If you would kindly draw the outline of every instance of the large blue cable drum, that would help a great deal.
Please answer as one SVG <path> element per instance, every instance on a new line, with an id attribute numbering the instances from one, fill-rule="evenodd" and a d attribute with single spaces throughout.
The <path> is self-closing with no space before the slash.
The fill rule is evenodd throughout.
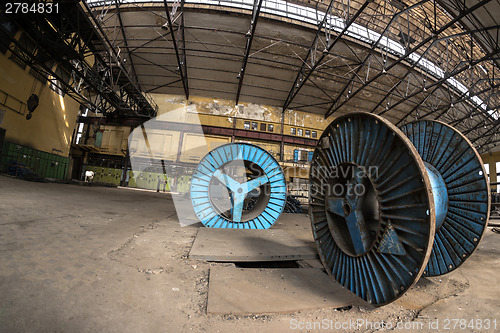
<path id="1" fill-rule="evenodd" d="M 365 113 L 354 113 L 335 119 L 325 130 L 314 153 L 310 173 L 310 214 L 314 239 L 321 259 L 327 271 L 342 285 L 368 302 L 377 305 L 387 304 L 398 298 L 417 281 L 423 273 L 432 249 L 435 226 L 435 210 L 430 181 L 424 164 L 410 140 L 396 127 L 382 117 Z"/>
<path id="2" fill-rule="evenodd" d="M 433 276 L 447 273 L 461 265 L 477 247 L 487 225 L 489 215 L 490 197 L 487 180 L 481 159 L 469 141 L 455 129 L 443 123 L 431 121 L 421 121 L 405 125 L 400 130 L 388 121 L 374 114 L 362 113 L 352 113 L 336 119 L 326 128 L 314 152 L 310 173 L 310 215 L 315 242 L 321 259 L 328 273 L 345 287 L 368 302 L 378 306 L 394 301 L 413 285 L 422 275 Z"/>
<path id="3" fill-rule="evenodd" d="M 219 228 L 254 229 L 267 229 L 277 220 L 283 211 L 286 201 L 286 184 L 284 174 L 281 167 L 273 156 L 265 150 L 255 145 L 244 143 L 230 143 L 218 147 L 209 152 L 200 162 L 193 173 L 190 192 L 192 204 L 198 218 L 206 227 Z"/>

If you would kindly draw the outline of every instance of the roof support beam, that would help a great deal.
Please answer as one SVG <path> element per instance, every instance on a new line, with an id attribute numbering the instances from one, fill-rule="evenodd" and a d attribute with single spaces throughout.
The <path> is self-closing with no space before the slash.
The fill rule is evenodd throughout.
<path id="1" fill-rule="evenodd" d="M 115 0 L 115 5 L 119 22 L 120 26 L 120 29 L 122 33 L 124 43 L 128 54 L 131 67 L 132 74 L 134 77 L 136 85 L 138 86 L 141 91 L 143 91 L 143 90 L 141 86 L 137 75 L 132 57 L 132 53 L 129 48 L 127 36 L 125 32 L 121 14 L 120 5 L 121 0 Z"/>
<path id="2" fill-rule="evenodd" d="M 336 106 L 340 99 L 348 90 L 349 92 L 346 102 L 350 99 L 351 95 L 351 91 L 347 89 L 352 85 L 353 87 L 353 81 L 358 77 L 360 70 L 368 63 L 368 67 L 370 64 L 370 60 L 376 49 L 383 38 L 390 30 L 391 25 L 395 22 L 397 22 L 399 17 L 406 12 L 407 12 L 430 1 L 431 0 L 423 0 L 409 7 L 403 8 L 399 12 L 395 13 L 381 34 L 377 41 L 373 43 L 368 53 L 351 77 L 348 82 L 341 91 L 338 95 L 336 100 L 334 101 L 329 109 L 325 115 L 325 118 L 327 118 L 332 114 L 338 110 L 344 103 L 338 107 Z M 387 72 L 386 71 L 385 67 L 382 72 L 383 73 Z M 365 81 L 363 85 L 368 85 Z M 410 52 L 406 55 L 408 56 Z M 396 86 L 400 84 L 398 83 Z"/>
<path id="3" fill-rule="evenodd" d="M 463 93 L 458 99 L 450 103 L 435 110 L 434 112 L 444 110 L 436 116 L 433 120 L 438 120 L 452 107 L 460 103 L 468 101 L 472 98 L 477 96 L 478 98 L 482 94 L 494 89 L 500 87 L 500 83 L 494 84 L 490 83 L 492 85 L 477 92 L 472 95 L 467 95 L 467 92 Z M 455 120 L 450 123 L 450 125 L 455 126 L 464 120 L 475 115 L 475 114 L 478 109 L 480 113 L 485 111 L 481 109 L 479 104 L 476 104 L 470 111 L 467 115 L 461 118 Z M 477 81 L 480 82 L 484 81 L 486 79 L 481 79 Z M 423 116 L 424 117 L 431 114 L 429 113 Z M 473 87 L 469 88 L 472 92 Z M 486 99 L 488 100 L 491 98 L 489 97 Z"/>
<path id="4" fill-rule="evenodd" d="M 487 92 L 500 86 L 500 83 L 495 84 L 481 90 L 473 94 L 471 94 L 473 87 L 478 83 L 483 82 L 488 79 L 479 79 L 475 84 L 470 87 L 470 89 L 462 93 L 456 100 L 452 100 L 448 103 L 437 108 L 425 114 L 421 115 L 421 120 L 431 115 L 436 112 L 442 111 L 436 116 L 432 119 L 437 120 L 443 116 L 449 109 L 459 104 L 464 102 L 471 101 L 475 97 Z M 481 109 L 479 104 L 476 104 L 470 111 L 467 115 L 462 118 L 455 120 L 449 124 L 455 126 L 464 120 L 470 117 L 478 110 L 484 112 L 486 112 Z M 404 123 L 407 118 L 421 106 L 418 103 L 412 110 L 406 113 L 404 117 L 399 120 L 396 124 L 398 126 Z M 434 92 L 441 86 L 439 85 L 434 88 L 434 90 L 426 98 L 431 97 Z M 488 101 L 491 97 L 491 94 L 487 99 Z"/>
<path id="5" fill-rule="evenodd" d="M 92 14 L 85 3 L 70 1 L 60 3 L 59 15 L 28 14 L 9 18 L 10 22 L 22 29 L 24 34 L 36 44 L 36 48 L 20 48 L 21 43 L 7 32 L 8 39 L 15 44 L 14 48 L 9 47 L 14 54 L 43 78 L 49 81 L 94 112 L 99 112 L 107 116 L 128 116 L 132 115 L 148 119 L 156 116 L 157 106 L 151 98 L 140 90 L 125 67 L 119 53 L 107 37 L 99 23 Z M 53 64 L 57 62 L 57 70 L 53 69 Z M 93 55 L 93 61 L 89 61 L 89 55 Z M 6 28 L 0 27 L 5 32 Z"/>
<path id="6" fill-rule="evenodd" d="M 490 88 L 486 88 L 475 94 L 467 96 L 466 97 L 464 93 L 459 99 L 456 100 L 441 106 L 424 114 L 419 116 L 417 115 L 417 119 L 425 119 L 435 113 L 441 111 L 438 115 L 432 118 L 433 120 L 437 120 L 443 116 L 447 112 L 452 108 L 461 103 L 470 102 L 472 97 L 473 98 L 492 89 Z M 448 124 L 454 127 L 458 125 L 463 121 L 473 117 L 473 115 L 477 112 L 485 113 L 486 111 L 481 109 L 480 105 L 477 104 L 463 117 L 456 119 Z M 418 109 L 422 105 L 418 102 L 413 109 L 405 114 L 396 124 L 397 127 L 404 123 L 406 119 Z M 465 135 L 476 128 L 471 128 L 473 129 L 461 133 Z M 427 95 L 426 99 L 432 96 L 431 95 Z M 439 87 L 439 86 L 434 88 L 436 91 Z M 498 87 L 498 84 L 493 87 Z"/>
<path id="7" fill-rule="evenodd" d="M 184 7 L 184 0 L 180 0 L 180 13 L 175 17 L 176 12 L 179 5 L 179 1 L 176 1 L 171 14 L 170 12 L 167 1 L 163 0 L 164 5 L 167 16 L 167 22 L 168 28 L 170 32 L 176 56 L 179 74 L 182 82 L 185 94 L 186 99 L 189 99 L 189 88 L 187 70 L 186 55 L 185 48 L 184 19 L 184 15 L 183 11 Z M 178 24 L 178 37 L 176 38 L 174 31 L 174 22 L 179 19 L 181 20 Z"/>
<path id="8" fill-rule="evenodd" d="M 327 19 L 332 16 L 330 13 L 336 0 L 331 0 L 321 22 L 318 25 L 317 31 L 314 39 L 303 62 L 294 82 L 290 90 L 287 98 L 283 106 L 283 112 L 288 108 L 293 100 L 297 95 L 311 75 L 319 66 L 330 51 L 348 30 L 352 24 L 364 10 L 372 0 L 365 1 L 355 14 L 351 18 L 347 17 L 344 27 L 341 32 L 337 35 L 333 41 L 330 40 L 332 29 L 332 25 L 327 23 Z M 324 29 L 326 36 L 325 47 L 319 59 L 316 59 L 316 52 Z M 347 5 L 347 11 L 350 8 L 350 4 Z"/>
<path id="9" fill-rule="evenodd" d="M 236 97 L 235 104 L 238 105 L 239 100 L 244 78 L 246 68 L 248 60 L 252 45 L 253 39 L 255 32 L 263 0 L 254 0 L 250 25 L 248 32 L 246 34 L 246 44 L 244 56 L 241 67 L 240 71 L 237 76 L 238 80 L 238 85 Z"/>
<path id="10" fill-rule="evenodd" d="M 497 130 L 500 125 L 500 120 L 497 120 L 490 129 L 480 135 L 476 138 L 470 141 L 473 143 L 473 144 L 482 138 L 488 137 L 487 136 L 491 133 L 492 133 L 485 143 L 485 144 L 489 142 L 494 135 L 496 134 Z"/>
<path id="11" fill-rule="evenodd" d="M 413 93 L 409 95 L 388 107 L 386 109 L 384 112 L 386 112 L 394 108 L 409 99 L 435 86 L 439 86 L 443 84 L 446 80 L 459 74 L 470 68 L 463 63 L 465 62 L 461 62 L 462 68 L 458 69 L 459 65 L 455 70 L 444 77 L 427 86 L 424 86 Z M 485 55 L 481 58 L 470 62 L 469 65 L 472 67 L 478 64 L 483 61 L 487 60 L 497 52 L 494 51 Z"/>
<path id="12" fill-rule="evenodd" d="M 482 151 L 485 151 L 488 145 L 494 144 L 495 147 L 496 145 L 496 143 L 500 141 L 497 136 L 498 132 L 498 128 L 500 125 L 498 122 L 494 128 L 495 130 L 491 135 L 490 133 L 489 138 L 480 145 L 479 145 L 478 149 Z M 483 138 L 486 136 L 482 135 L 475 140 L 476 141 L 481 138 Z M 495 140 L 493 139 L 498 138 Z"/>
<path id="13" fill-rule="evenodd" d="M 498 122 L 498 119 L 494 120 L 493 121 L 493 118 L 491 122 L 487 124 L 485 120 L 481 120 L 476 123 L 475 125 L 468 129 L 463 132 L 464 135 L 467 135 L 475 130 L 477 130 L 483 127 L 486 129 L 490 126 L 492 126 Z M 497 105 L 490 108 L 489 107 L 489 111 L 493 112 L 498 110 L 500 109 L 500 105 Z"/>
<path id="14" fill-rule="evenodd" d="M 490 0 L 483 0 L 473 6 L 462 12 L 457 16 L 441 27 L 428 37 L 424 39 L 414 47 L 410 49 L 402 56 L 368 80 L 367 80 L 356 90 L 348 95 L 344 100 L 340 101 L 340 99 L 356 77 L 357 73 L 351 77 L 350 81 L 344 88 L 326 114 L 325 119 L 337 111 L 367 86 L 373 82 L 400 63 L 408 58 L 412 54 L 440 34 L 452 26 L 457 22 L 477 9 L 487 4 Z M 369 58 L 379 44 L 380 41 L 387 31 L 391 24 L 398 15 L 403 12 L 400 12 L 394 16 L 376 43 L 374 43 L 364 62 Z M 421 5 L 424 3 L 429 2 L 424 0 L 412 6 L 406 8 L 405 11 Z M 412 69 L 423 58 L 424 54 L 419 57 L 419 59 L 412 65 Z M 357 72 L 359 72 L 363 66 L 359 67 Z M 432 44 L 427 50 L 434 44 L 433 42 Z M 436 82 L 442 81 L 440 80 Z"/>
<path id="15" fill-rule="evenodd" d="M 482 32 L 485 30 L 489 30 L 498 29 L 498 27 L 490 27 L 473 31 L 468 31 L 456 34 L 450 35 L 434 40 L 432 44 L 426 49 L 420 58 L 427 54 L 431 48 L 435 46 L 438 42 L 464 36 L 471 36 L 477 33 Z M 372 110 L 374 113 L 381 105 L 382 107 L 383 102 L 389 98 L 400 84 L 407 78 L 419 62 L 415 62 L 399 81 L 398 83 L 394 85 Z M 417 105 L 400 120 L 396 125 L 399 125 L 404 122 L 407 117 L 417 110 L 419 105 Z M 433 91 L 428 94 L 426 98 L 432 96 L 436 91 L 440 89 L 445 82 L 442 82 L 434 88 Z M 385 110 L 379 113 L 380 116 L 392 109 L 392 107 L 386 106 Z M 470 91 L 466 91 L 459 96 L 458 100 L 467 95 Z M 450 106 L 458 102 L 453 102 L 450 96 Z M 429 113 L 422 117 L 425 117 L 431 113 Z M 425 93 L 426 88 L 422 89 Z M 472 89 L 472 85 L 469 89 Z M 475 96 L 469 96 L 471 98 Z M 467 101 L 467 98 L 463 99 Z M 398 105 L 398 103 L 392 106 Z M 425 86 L 425 81 L 423 83 Z M 441 110 L 442 108 L 438 109 Z"/>

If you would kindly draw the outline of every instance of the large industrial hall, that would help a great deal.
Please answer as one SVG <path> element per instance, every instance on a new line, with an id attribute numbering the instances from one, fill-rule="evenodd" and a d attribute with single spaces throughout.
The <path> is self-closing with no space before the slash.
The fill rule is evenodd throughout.
<path id="1" fill-rule="evenodd" d="M 380 332 L 500 332 L 500 0 L 7 0 L 0 3 L 0 332 Z"/>

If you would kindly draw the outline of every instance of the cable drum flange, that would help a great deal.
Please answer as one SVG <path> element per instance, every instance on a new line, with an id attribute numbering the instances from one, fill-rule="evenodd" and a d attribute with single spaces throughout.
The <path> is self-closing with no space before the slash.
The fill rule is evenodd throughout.
<path id="1" fill-rule="evenodd" d="M 192 176 L 190 192 L 191 200 L 195 212 L 200 221 L 207 227 L 218 228 L 267 229 L 277 220 L 283 211 L 286 201 L 286 186 L 284 174 L 280 166 L 273 156 L 263 149 L 255 145 L 243 143 L 229 143 L 218 147 L 209 152 L 199 163 Z"/>
<path id="2" fill-rule="evenodd" d="M 349 290 L 373 305 L 382 305 L 394 301 L 416 282 L 423 272 L 431 253 L 435 228 L 435 210 L 430 181 L 424 164 L 412 142 L 395 126 L 379 116 L 366 113 L 352 113 L 336 119 L 325 129 L 314 152 L 310 172 L 310 212 L 313 234 L 320 258 L 328 273 Z"/>
<path id="3" fill-rule="evenodd" d="M 436 225 L 436 233 L 433 247 L 428 265 L 424 272 L 424 276 L 438 276 L 452 271 L 461 265 L 473 252 L 477 247 L 486 229 L 489 217 L 491 196 L 489 191 L 488 180 L 481 158 L 469 140 L 462 134 L 454 128 L 442 122 L 423 120 L 406 124 L 400 128 L 413 144 L 425 163 L 436 171 L 441 177 L 446 188 L 442 196 L 446 198 L 446 210 L 441 206 L 443 213 L 442 221 Z M 437 196 L 438 192 L 433 194 Z"/>

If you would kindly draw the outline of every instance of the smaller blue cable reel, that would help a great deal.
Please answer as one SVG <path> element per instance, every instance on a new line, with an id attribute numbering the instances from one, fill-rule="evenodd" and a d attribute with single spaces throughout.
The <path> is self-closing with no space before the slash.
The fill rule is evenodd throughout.
<path id="1" fill-rule="evenodd" d="M 280 166 L 274 157 L 262 148 L 251 144 L 241 143 L 229 143 L 218 147 L 209 152 L 200 162 L 193 172 L 190 191 L 191 199 L 194 210 L 199 219 L 206 227 L 217 228 L 252 229 L 268 229 L 279 217 L 283 211 L 286 201 L 286 184 L 284 174 Z"/>

